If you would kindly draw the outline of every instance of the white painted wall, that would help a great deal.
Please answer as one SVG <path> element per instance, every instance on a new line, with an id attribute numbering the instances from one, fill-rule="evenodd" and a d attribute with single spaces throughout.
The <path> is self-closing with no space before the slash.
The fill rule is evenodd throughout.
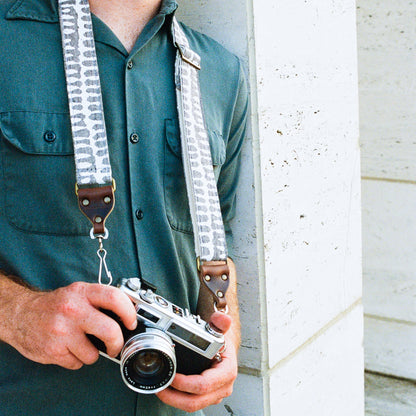
<path id="1" fill-rule="evenodd" d="M 355 8 L 355 0 L 299 0 L 283 1 L 249 0 L 245 3 L 237 0 L 181 0 L 180 19 L 214 37 L 240 56 L 247 66 L 251 90 L 252 116 L 249 138 L 244 149 L 244 162 L 248 167 L 239 191 L 239 209 L 236 224 L 236 260 L 239 267 L 239 294 L 242 312 L 243 342 L 240 358 L 241 373 L 233 396 L 207 412 L 211 416 L 313 415 L 320 416 L 363 416 L 363 374 L 361 283 L 360 186 Z"/>
<path id="2" fill-rule="evenodd" d="M 364 177 L 414 181 L 416 177 L 416 145 L 415 134 L 416 120 L 414 116 L 416 108 L 416 83 L 414 74 L 416 69 L 416 57 L 415 53 L 416 29 L 414 22 L 416 18 L 416 3 L 411 0 L 357 0 L 359 52 L 361 141 L 362 145 L 362 172 Z"/>
<path id="3" fill-rule="evenodd" d="M 416 84 L 415 80 L 416 60 L 415 50 L 416 42 L 416 2 L 409 0 L 358 0 L 358 21 L 361 127 L 363 188 L 363 226 L 364 302 L 366 317 L 365 345 L 366 349 L 366 368 L 372 371 L 416 380 L 416 222 L 414 213 L 416 205 Z"/>

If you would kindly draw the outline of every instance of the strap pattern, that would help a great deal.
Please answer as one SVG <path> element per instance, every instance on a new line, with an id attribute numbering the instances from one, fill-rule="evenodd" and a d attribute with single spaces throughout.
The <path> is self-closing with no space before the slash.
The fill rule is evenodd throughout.
<path id="1" fill-rule="evenodd" d="M 112 179 L 100 84 L 91 17 L 88 0 L 58 0 L 66 77 L 74 148 L 77 182 L 79 186 L 90 188 L 112 184 Z M 175 18 L 173 18 L 172 33 L 177 52 L 175 67 L 176 93 L 181 136 L 182 154 L 186 183 L 194 234 L 196 256 L 201 263 L 211 261 L 227 261 L 227 250 L 224 229 L 215 179 L 212 164 L 209 140 L 203 116 L 199 81 L 200 57 L 190 47 L 187 37 Z"/>
<path id="2" fill-rule="evenodd" d="M 100 83 L 91 18 L 88 0 L 59 0 L 59 10 L 67 85 L 76 169 L 76 178 L 78 186 L 87 185 L 93 186 L 102 185 L 108 185 L 112 183 L 112 175 L 108 149 Z"/>
<path id="3" fill-rule="evenodd" d="M 175 18 L 172 25 L 172 32 L 175 45 L 178 49 L 175 68 L 176 89 L 178 112 L 181 134 L 182 156 L 194 234 L 196 256 L 201 262 L 223 260 L 227 260 L 227 249 L 224 229 L 215 179 L 213 170 L 209 140 L 204 120 L 202 109 L 201 94 L 199 80 L 200 56 L 191 50 L 188 39 Z"/>

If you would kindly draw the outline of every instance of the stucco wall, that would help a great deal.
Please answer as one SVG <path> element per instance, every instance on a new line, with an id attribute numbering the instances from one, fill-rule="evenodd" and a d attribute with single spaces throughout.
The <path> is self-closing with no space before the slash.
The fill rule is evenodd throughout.
<path id="1" fill-rule="evenodd" d="M 416 222 L 414 212 L 416 205 L 416 84 L 415 80 L 416 60 L 415 53 L 416 31 L 414 22 L 416 18 L 416 2 L 408 0 L 358 0 L 358 22 L 360 91 L 363 192 L 363 228 L 364 300 L 366 319 L 365 345 L 366 349 L 366 369 L 373 371 L 416 380 L 416 232 Z"/>

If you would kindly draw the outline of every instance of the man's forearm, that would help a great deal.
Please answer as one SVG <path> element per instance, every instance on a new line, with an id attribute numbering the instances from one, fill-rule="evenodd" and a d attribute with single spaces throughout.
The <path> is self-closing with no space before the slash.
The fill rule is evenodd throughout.
<path id="1" fill-rule="evenodd" d="M 119 316 L 126 328 L 133 330 L 137 324 L 136 312 L 133 304 L 127 296 L 115 287 L 79 282 L 51 291 L 41 291 L 33 290 L 19 282 L 19 279 L 8 276 L 3 273 L 0 277 L 0 340 L 11 345 L 24 356 L 33 361 L 44 364 L 55 364 L 70 369 L 78 369 L 84 364 L 93 364 L 98 358 L 98 351 L 87 338 L 86 334 L 90 334 L 100 339 L 106 346 L 108 355 L 115 356 L 119 353 L 123 345 L 123 335 L 118 323 L 100 311 L 100 309 L 107 309 Z"/>
<path id="2" fill-rule="evenodd" d="M 11 343 L 14 330 L 14 325 L 13 323 L 15 318 L 19 313 L 31 291 L 27 285 L 20 279 L 14 276 L 6 275 L 4 272 L 0 271 L 0 341 Z"/>
<path id="3" fill-rule="evenodd" d="M 241 331 L 239 313 L 239 307 L 237 293 L 237 275 L 235 266 L 232 260 L 228 258 L 228 262 L 230 269 L 230 285 L 227 292 L 227 301 L 230 315 L 232 319 L 232 324 L 230 329 L 227 334 L 229 338 L 232 342 L 237 351 L 241 341 Z"/>

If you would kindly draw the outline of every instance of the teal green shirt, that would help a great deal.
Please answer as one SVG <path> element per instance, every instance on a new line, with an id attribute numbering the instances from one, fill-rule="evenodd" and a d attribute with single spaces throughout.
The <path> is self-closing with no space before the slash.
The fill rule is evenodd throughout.
<path id="1" fill-rule="evenodd" d="M 0 270 L 19 276 L 30 284 L 44 290 L 54 289 L 78 281 L 96 282 L 98 270 L 97 243 L 89 238 L 90 224 L 78 209 L 74 190 L 75 172 L 56 0 L 2 0 L 0 8 Z M 173 0 L 165 0 L 158 15 L 148 24 L 130 54 L 106 25 L 93 15 L 93 21 L 113 175 L 117 183 L 115 208 L 106 223 L 110 234 L 105 243 L 108 264 L 116 285 L 121 278 L 140 276 L 157 287 L 160 294 L 178 305 L 195 310 L 199 286 L 196 271 L 191 219 L 189 213 L 182 164 L 174 85 L 174 62 L 176 50 L 173 45 L 170 32 L 171 19 L 177 5 Z M 102 358 L 95 364 L 74 372 L 50 365 L 41 365 L 27 360 L 8 345 L 0 344 L 0 416 L 97 415 L 181 415 L 185 413 L 163 405 L 154 395 L 137 395 L 122 383 L 117 364 Z M 202 57 L 200 76 L 202 99 L 229 246 L 231 239 L 230 223 L 235 212 L 235 194 L 239 173 L 239 156 L 245 129 L 247 110 L 247 91 L 239 60 L 210 38 L 184 27 L 192 48 Z"/>

